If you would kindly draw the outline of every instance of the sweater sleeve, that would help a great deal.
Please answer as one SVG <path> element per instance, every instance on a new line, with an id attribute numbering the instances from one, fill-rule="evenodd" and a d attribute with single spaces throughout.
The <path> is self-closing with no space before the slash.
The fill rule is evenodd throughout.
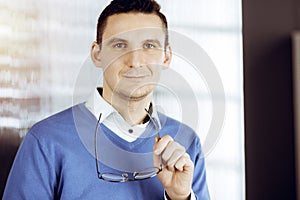
<path id="1" fill-rule="evenodd" d="M 54 199 L 55 177 L 55 173 L 53 157 L 51 157 L 51 152 L 49 147 L 44 147 L 38 139 L 31 133 L 33 132 L 28 132 L 23 141 L 19 149 L 14 162 L 8 178 L 3 198 L 4 200 L 13 199 L 27 200 L 36 199 L 41 199 L 45 200 L 49 199 Z"/>
<path id="2" fill-rule="evenodd" d="M 202 156 L 200 140 L 197 136 L 194 141 L 191 145 L 188 151 L 194 163 L 194 174 L 192 186 L 192 189 L 195 195 L 195 198 L 201 200 L 210 200 L 210 197 L 206 179 L 206 173 L 204 157 Z"/>

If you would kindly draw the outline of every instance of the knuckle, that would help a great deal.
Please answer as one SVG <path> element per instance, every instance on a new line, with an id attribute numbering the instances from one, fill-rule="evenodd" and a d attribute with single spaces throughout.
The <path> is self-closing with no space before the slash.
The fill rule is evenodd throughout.
<path id="1" fill-rule="evenodd" d="M 184 156 L 189 159 L 190 159 L 190 155 L 187 153 L 185 153 Z"/>
<path id="2" fill-rule="evenodd" d="M 165 135 L 165 137 L 164 135 L 162 139 L 169 141 L 173 141 L 173 138 L 169 135 Z"/>
<path id="3" fill-rule="evenodd" d="M 167 161 L 168 158 L 166 154 L 164 153 L 162 153 L 161 156 L 163 160 L 163 161 Z"/>
<path id="4" fill-rule="evenodd" d="M 186 152 L 186 150 L 184 146 L 180 145 L 180 147 L 179 147 L 181 151 Z"/>

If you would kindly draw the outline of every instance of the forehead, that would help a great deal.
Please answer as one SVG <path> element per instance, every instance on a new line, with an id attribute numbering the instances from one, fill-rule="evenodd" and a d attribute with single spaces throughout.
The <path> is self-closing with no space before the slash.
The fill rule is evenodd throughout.
<path id="1" fill-rule="evenodd" d="M 103 40 L 106 40 L 110 38 L 119 36 L 128 37 L 138 38 L 143 36 L 148 37 L 146 36 L 157 37 L 164 37 L 164 33 L 163 26 L 161 19 L 157 15 L 153 14 L 133 13 L 123 13 L 119 14 L 116 14 L 108 17 L 107 21 L 102 37 Z"/>

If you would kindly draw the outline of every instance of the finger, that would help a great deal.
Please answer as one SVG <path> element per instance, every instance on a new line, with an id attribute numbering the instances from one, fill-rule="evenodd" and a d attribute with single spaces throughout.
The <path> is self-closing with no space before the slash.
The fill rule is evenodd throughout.
<path id="1" fill-rule="evenodd" d="M 180 152 L 176 151 L 176 153 L 175 151 L 169 161 L 168 160 L 166 166 L 168 170 L 173 171 L 175 171 L 176 170 L 175 165 L 179 159 L 183 156 L 185 152 Z M 163 163 L 166 163 L 164 160 Z"/>
<path id="2" fill-rule="evenodd" d="M 185 148 L 183 146 L 176 142 L 170 142 L 165 149 L 162 154 L 162 158 L 164 162 L 165 163 L 169 166 L 172 167 L 172 166 L 181 156 L 185 154 Z"/>
<path id="3" fill-rule="evenodd" d="M 161 160 L 161 156 L 159 155 L 153 154 L 154 167 L 160 168 L 161 166 L 160 165 L 162 164 Z"/>
<path id="4" fill-rule="evenodd" d="M 189 169 L 193 170 L 194 165 L 190 158 L 190 156 L 186 153 L 180 157 L 174 165 L 175 168 L 180 171 L 183 171 L 184 169 L 189 170 Z"/>
<path id="5" fill-rule="evenodd" d="M 169 142 L 173 141 L 173 138 L 171 136 L 167 135 L 163 136 L 163 137 L 159 139 L 155 139 L 156 141 L 153 147 L 153 151 L 155 155 L 160 155 L 164 150 L 168 144 Z"/>

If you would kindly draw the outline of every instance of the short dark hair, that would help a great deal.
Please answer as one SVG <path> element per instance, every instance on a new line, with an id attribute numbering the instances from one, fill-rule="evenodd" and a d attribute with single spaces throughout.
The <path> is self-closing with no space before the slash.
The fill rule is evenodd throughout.
<path id="1" fill-rule="evenodd" d="M 101 47 L 103 33 L 106 26 L 108 17 L 113 15 L 116 14 L 135 12 L 140 13 L 150 14 L 154 14 L 158 16 L 161 20 L 163 25 L 163 27 L 165 34 L 165 46 L 167 46 L 169 42 L 168 41 L 168 24 L 165 15 L 160 12 L 160 5 L 154 0 L 114 0 L 103 10 L 98 19 L 97 28 L 97 42 Z"/>

